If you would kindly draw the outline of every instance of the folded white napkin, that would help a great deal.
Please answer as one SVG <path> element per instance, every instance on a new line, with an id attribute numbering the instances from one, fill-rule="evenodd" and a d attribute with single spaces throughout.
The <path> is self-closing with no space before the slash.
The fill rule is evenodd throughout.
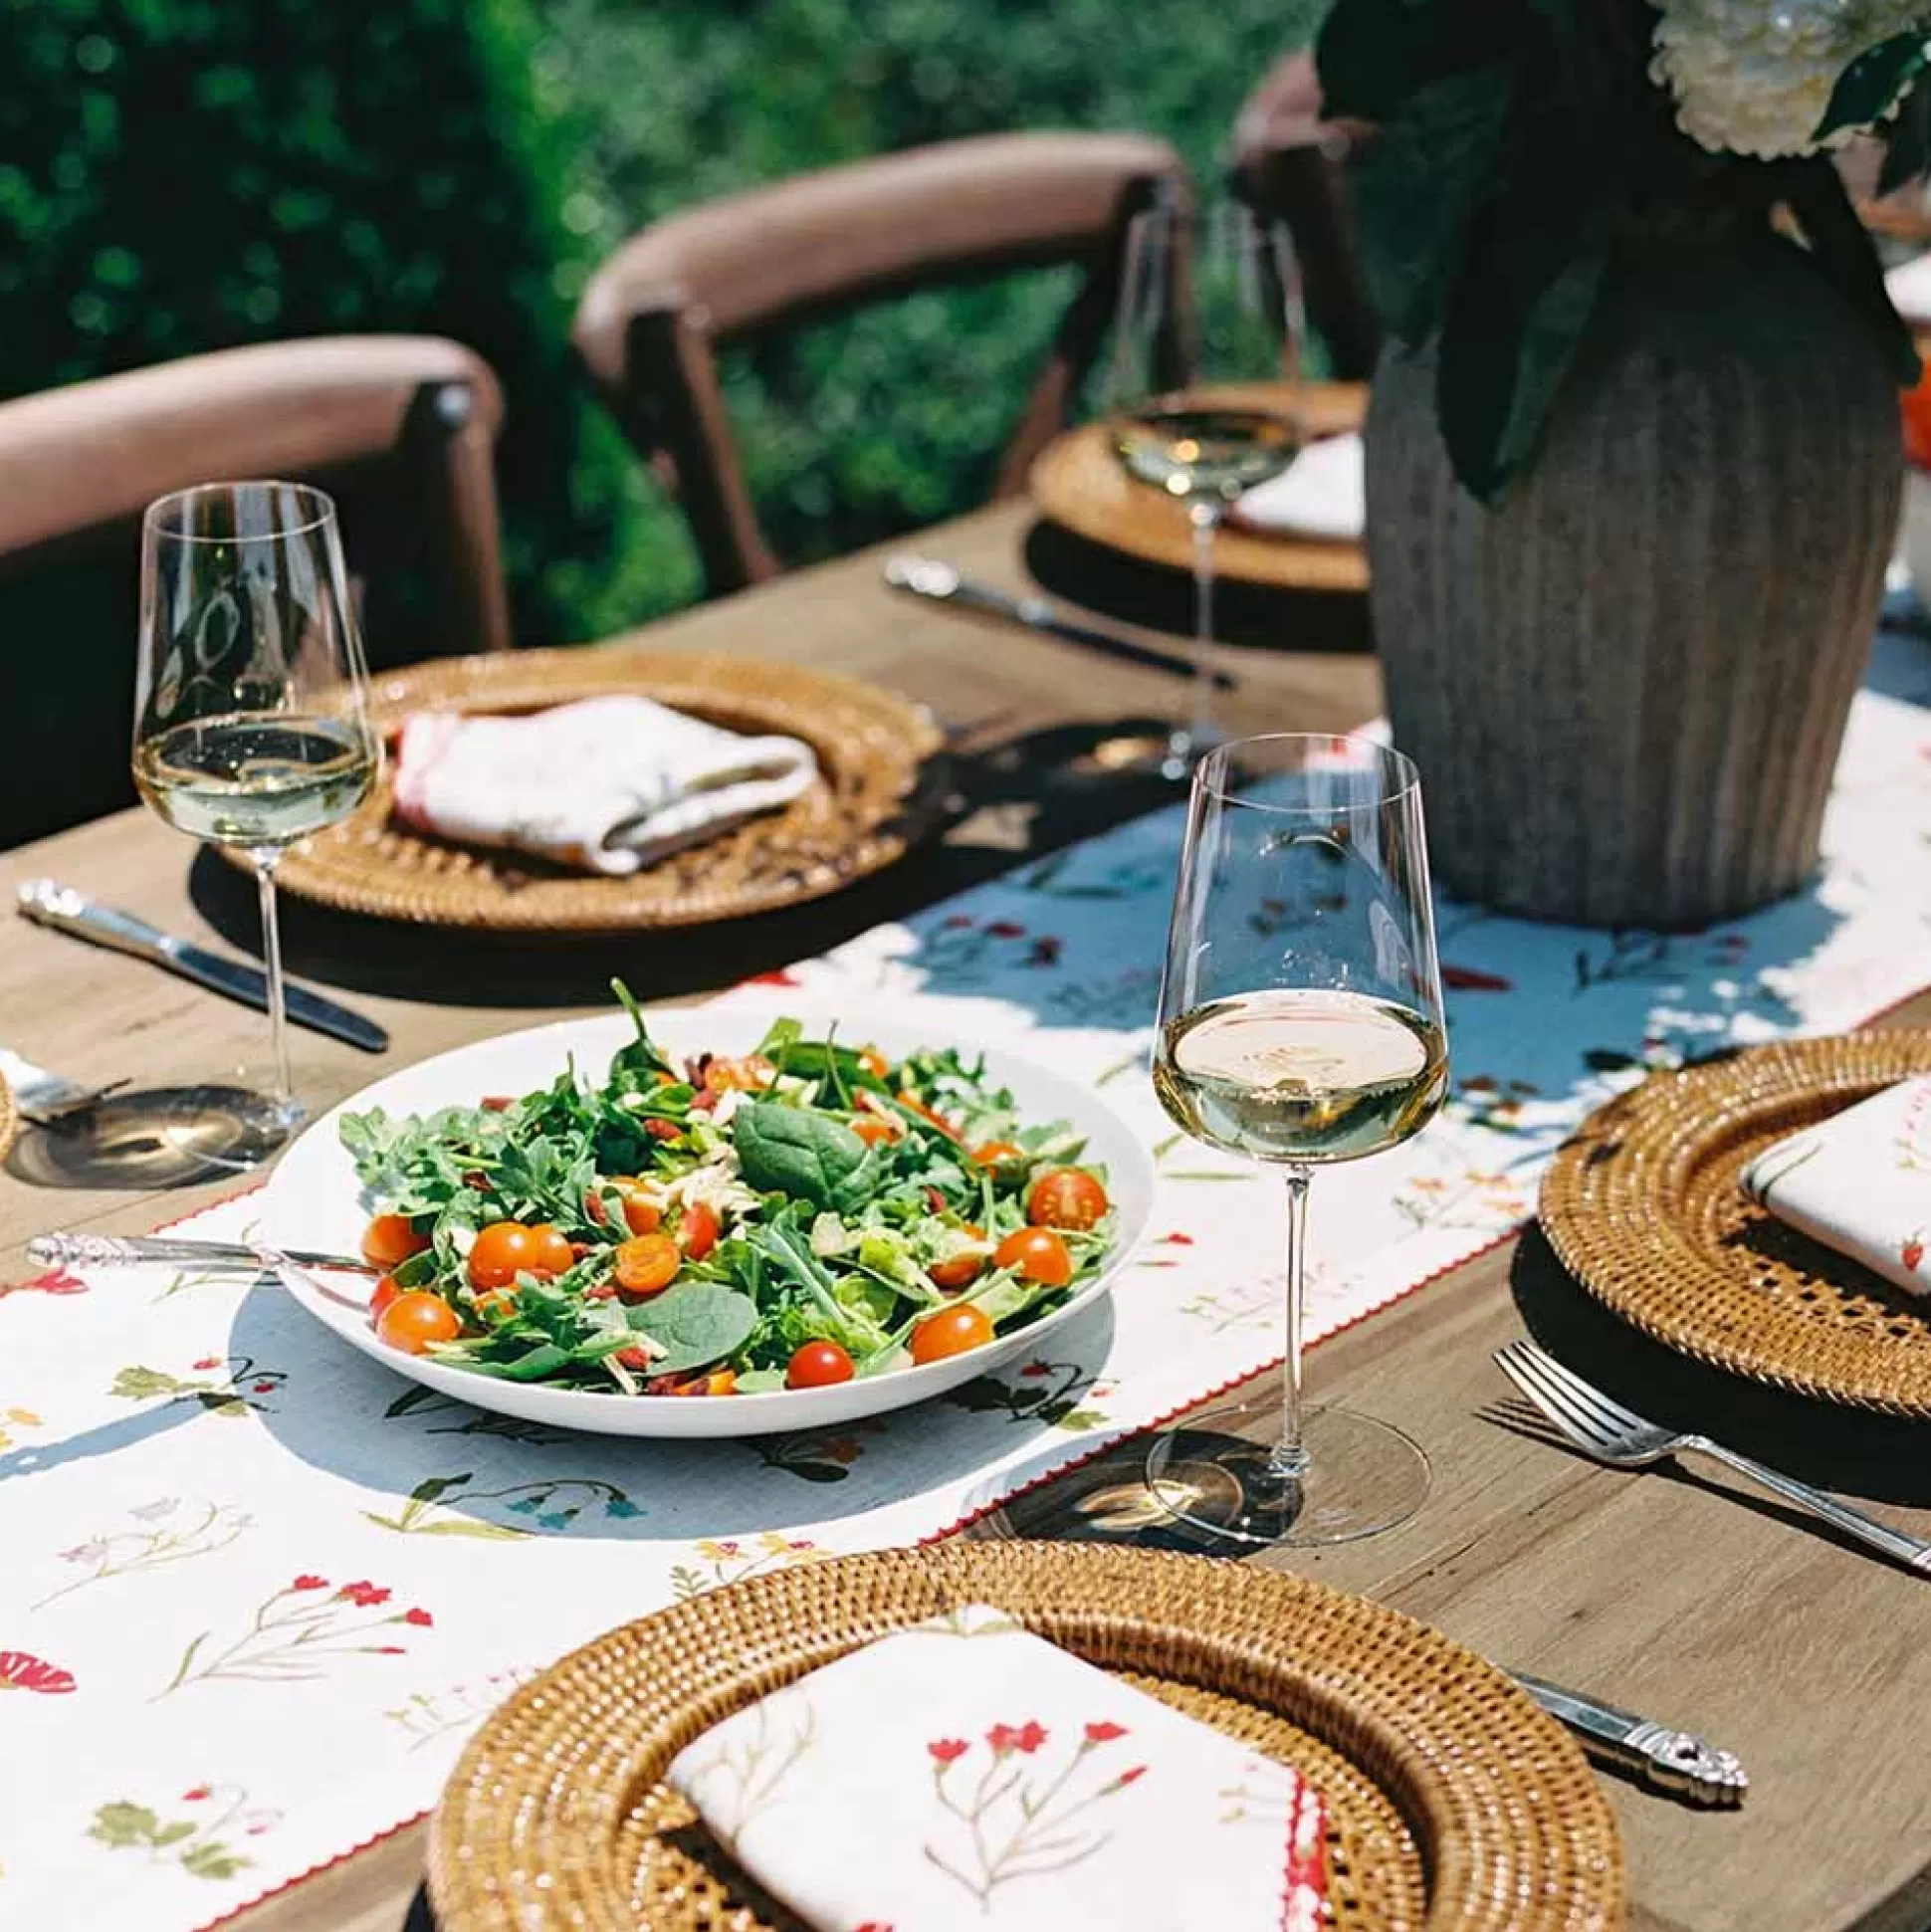
<path id="1" fill-rule="evenodd" d="M 1810 1129 L 1775 1144 L 1746 1167 L 1741 1178 L 1745 1192 L 1779 1217 L 1819 1241 L 1847 1254 L 1903 1290 L 1931 1295 L 1931 1077 L 1905 1080 Z"/>
<path id="2" fill-rule="evenodd" d="M 1905 322 L 1916 324 L 1931 323 L 1931 252 L 1916 257 L 1888 271 L 1885 276 L 1885 287 L 1894 308 Z"/>
<path id="3" fill-rule="evenodd" d="M 636 696 L 614 694 L 524 716 L 467 715 L 450 711 L 412 714 L 403 725 L 396 766 L 396 815 L 419 830 L 457 842 L 518 850 L 609 875 L 627 875 L 674 851 L 800 796 L 816 778 L 817 762 L 809 746 L 788 737 L 744 737 Z"/>
<path id="4" fill-rule="evenodd" d="M 1282 474 L 1241 494 L 1230 516 L 1240 526 L 1265 534 L 1290 535 L 1333 540 L 1360 540 L 1365 529 L 1364 445 L 1360 435 L 1352 432 L 1311 442 Z"/>
<path id="5" fill-rule="evenodd" d="M 1029 1633 L 996 1610 L 973 1605 L 865 1646 L 744 1709 L 700 1737 L 675 1759 L 668 1777 L 751 1876 L 820 1932 L 1052 1932 L 1085 1927 L 1157 1932 L 1310 1932 L 1326 1923 L 1326 1807 L 1299 1776 Z"/>

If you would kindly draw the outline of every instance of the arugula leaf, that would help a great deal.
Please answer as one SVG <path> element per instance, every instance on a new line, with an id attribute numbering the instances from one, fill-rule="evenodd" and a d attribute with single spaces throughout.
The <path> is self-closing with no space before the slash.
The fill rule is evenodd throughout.
<path id="1" fill-rule="evenodd" d="M 696 1282 L 678 1286 L 629 1312 L 630 1326 L 669 1352 L 652 1360 L 650 1375 L 684 1373 L 724 1359 L 744 1345 L 758 1324 L 757 1308 L 750 1296 L 717 1284 Z"/>
<path id="2" fill-rule="evenodd" d="M 643 1014 L 626 984 L 619 978 L 612 978 L 611 989 L 631 1019 L 637 1034 L 636 1040 L 623 1047 L 613 1057 L 606 1086 L 615 1086 L 621 1078 L 628 1086 L 640 1084 L 636 1076 L 651 1076 L 661 1072 L 674 1075 L 676 1071 L 652 1039 Z"/>
<path id="3" fill-rule="evenodd" d="M 732 1121 L 733 1140 L 747 1184 L 762 1193 L 782 1193 L 807 1201 L 816 1207 L 843 1211 L 861 1205 L 875 1183 L 880 1165 L 873 1150 L 845 1125 L 824 1115 L 777 1102 L 757 1100 L 740 1105 Z"/>

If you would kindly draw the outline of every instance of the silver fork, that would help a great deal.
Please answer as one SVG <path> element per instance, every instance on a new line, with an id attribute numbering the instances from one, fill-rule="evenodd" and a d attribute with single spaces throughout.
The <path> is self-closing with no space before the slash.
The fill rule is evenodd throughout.
<path id="1" fill-rule="evenodd" d="M 1517 1339 L 1496 1352 L 1494 1360 L 1521 1392 L 1576 1447 L 1599 1462 L 1618 1467 L 1642 1467 L 1687 1449 L 1709 1455 L 1766 1490 L 1810 1512 L 1850 1537 L 1920 1574 L 1931 1574 L 1931 1544 L 1880 1523 L 1832 1497 L 1701 1434 L 1668 1430 L 1645 1419 L 1603 1393 L 1530 1341 Z"/>
<path id="2" fill-rule="evenodd" d="M 130 1084 L 126 1077 L 100 1087 L 87 1087 L 41 1068 L 6 1048 L 0 1047 L 0 1078 L 6 1079 L 25 1118 L 39 1125 L 53 1127 L 93 1110 L 106 1098 Z"/>

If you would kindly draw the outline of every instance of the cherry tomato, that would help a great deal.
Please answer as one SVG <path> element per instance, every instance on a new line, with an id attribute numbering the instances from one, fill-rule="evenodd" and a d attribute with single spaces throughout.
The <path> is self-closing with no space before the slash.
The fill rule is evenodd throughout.
<path id="1" fill-rule="evenodd" d="M 716 1210 L 704 1201 L 694 1201 L 684 1208 L 678 1228 L 678 1243 L 687 1259 L 702 1261 L 716 1245 L 720 1231 L 720 1221 Z"/>
<path id="2" fill-rule="evenodd" d="M 479 1315 L 494 1318 L 506 1316 L 514 1312 L 517 1306 L 517 1296 L 514 1289 L 505 1287 L 485 1291 L 473 1297 L 474 1308 Z"/>
<path id="3" fill-rule="evenodd" d="M 742 1058 L 714 1057 L 707 1064 L 704 1085 L 715 1094 L 731 1090 L 755 1091 L 769 1086 L 776 1079 L 776 1066 L 765 1056 L 754 1053 Z"/>
<path id="4" fill-rule="evenodd" d="M 460 1333 L 461 1323 L 454 1310 L 438 1296 L 425 1290 L 400 1293 L 386 1308 L 377 1324 L 377 1335 L 384 1344 L 410 1355 L 420 1355 L 433 1345 L 450 1341 Z"/>
<path id="5" fill-rule="evenodd" d="M 567 1269 L 571 1262 L 570 1243 L 557 1227 L 547 1222 L 531 1227 L 517 1221 L 494 1222 L 480 1230 L 468 1256 L 467 1273 L 472 1288 L 485 1289 L 511 1286 L 520 1271 L 545 1280 Z"/>
<path id="6" fill-rule="evenodd" d="M 1106 1215 L 1110 1205 L 1106 1190 L 1094 1176 L 1076 1168 L 1055 1168 L 1039 1176 L 1030 1188 L 1027 1199 L 1027 1219 L 1034 1225 L 1084 1231 L 1092 1228 Z"/>
<path id="7" fill-rule="evenodd" d="M 875 1046 L 868 1046 L 860 1050 L 857 1057 L 862 1070 L 874 1079 L 883 1082 L 889 1078 L 890 1064 L 885 1055 Z"/>
<path id="8" fill-rule="evenodd" d="M 634 1237 L 619 1244 L 614 1253 L 615 1280 L 620 1293 L 627 1297 L 642 1298 L 656 1294 L 668 1287 L 677 1274 L 683 1258 L 676 1243 L 666 1234 L 655 1232 Z"/>
<path id="9" fill-rule="evenodd" d="M 1007 1161 L 1023 1158 L 1024 1151 L 1016 1144 L 1006 1141 L 993 1141 L 982 1144 L 972 1151 L 971 1158 L 975 1164 L 981 1167 L 992 1167 Z"/>
<path id="10" fill-rule="evenodd" d="M 643 1190 L 641 1181 L 634 1176 L 614 1177 L 612 1183 L 619 1191 L 625 1221 L 631 1235 L 641 1235 L 657 1231 L 662 1221 L 661 1209 Z"/>
<path id="11" fill-rule="evenodd" d="M 411 1256 L 431 1246 L 430 1236 L 418 1233 L 409 1217 L 395 1213 L 376 1214 L 368 1223 L 361 1238 L 361 1255 L 370 1265 L 386 1272 L 395 1268 Z"/>
<path id="12" fill-rule="evenodd" d="M 383 1274 L 376 1283 L 368 1305 L 369 1316 L 372 1324 L 379 1323 L 380 1317 L 394 1300 L 403 1292 L 392 1274 Z"/>
<path id="13" fill-rule="evenodd" d="M 985 1258 L 984 1252 L 970 1249 L 963 1249 L 953 1255 L 934 1263 L 927 1271 L 933 1282 L 942 1289 L 956 1291 L 968 1286 L 982 1270 Z M 983 1241 L 983 1229 L 967 1223 L 964 1231 L 975 1240 Z"/>
<path id="14" fill-rule="evenodd" d="M 851 1121 L 851 1130 L 867 1147 L 883 1143 L 889 1144 L 898 1140 L 901 1136 L 891 1123 L 873 1116 L 860 1116 Z"/>
<path id="15" fill-rule="evenodd" d="M 786 1374 L 786 1388 L 794 1390 L 828 1387 L 850 1381 L 856 1372 L 850 1353 L 837 1343 L 827 1340 L 818 1340 L 801 1345 L 790 1359 Z"/>
<path id="16" fill-rule="evenodd" d="M 935 1128 L 952 1141 L 959 1142 L 962 1138 L 958 1130 L 942 1116 L 923 1102 L 909 1090 L 905 1089 L 900 1092 L 898 1099 L 903 1106 Z"/>
<path id="17" fill-rule="evenodd" d="M 735 1371 L 719 1369 L 687 1379 L 667 1378 L 649 1386 L 648 1393 L 682 1396 L 703 1395 L 730 1395 L 738 1393 Z"/>
<path id="18" fill-rule="evenodd" d="M 966 1303 L 937 1312 L 926 1318 L 913 1329 L 910 1341 L 911 1352 L 915 1365 L 925 1366 L 982 1346 L 993 1339 L 993 1328 L 990 1319 L 975 1305 Z"/>
<path id="19" fill-rule="evenodd" d="M 1064 1286 L 1071 1280 L 1073 1269 L 1070 1254 L 1059 1233 L 1047 1227 L 1029 1227 L 1012 1232 L 1004 1238 L 995 1251 L 994 1259 L 997 1266 L 1014 1268 L 1022 1278 L 1053 1287 Z"/>

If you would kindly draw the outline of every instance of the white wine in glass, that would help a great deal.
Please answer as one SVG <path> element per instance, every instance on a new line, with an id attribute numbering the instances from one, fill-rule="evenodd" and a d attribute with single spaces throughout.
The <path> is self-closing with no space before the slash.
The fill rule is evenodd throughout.
<path id="1" fill-rule="evenodd" d="M 1172 196 L 1137 215 L 1130 223 L 1108 399 L 1113 448 L 1129 476 L 1183 503 L 1191 530 L 1194 585 L 1194 671 L 1186 716 L 1153 759 L 1164 776 L 1180 779 L 1221 737 L 1215 720 L 1214 591 L 1215 537 L 1228 510 L 1245 492 L 1287 470 L 1302 446 L 1299 399 L 1301 302 L 1297 260 L 1286 229 L 1231 198 L 1209 204 L 1200 216 Z"/>
<path id="2" fill-rule="evenodd" d="M 1153 1084 L 1166 1112 L 1192 1138 L 1279 1169 L 1286 1182 L 1286 1348 L 1279 1398 L 1238 1397 L 1158 1437 L 1147 1461 L 1151 1489 L 1171 1514 L 1219 1538 L 1254 1544 L 1323 1544 L 1369 1535 L 1407 1518 L 1427 1493 L 1426 1457 L 1395 1428 L 1340 1409 L 1305 1412 L 1302 1397 L 1306 1208 L 1314 1169 L 1390 1150 L 1427 1125 L 1445 1097 L 1449 1070 L 1417 773 L 1405 756 L 1368 739 L 1285 735 L 1229 742 L 1196 765 L 1164 978 Z"/>
<path id="3" fill-rule="evenodd" d="M 143 800 L 167 823 L 188 835 L 248 853 L 259 881 L 273 1069 L 268 1093 L 230 1086 L 189 1090 L 182 1102 L 183 1134 L 210 1165 L 247 1168 L 273 1155 L 305 1117 L 292 1083 L 275 887 L 275 869 L 288 845 L 348 815 L 370 791 L 380 754 L 367 713 L 366 670 L 345 574 L 334 506 L 325 494 L 303 485 L 266 481 L 205 485 L 161 499 L 148 508 L 143 526 L 133 775 Z"/>

